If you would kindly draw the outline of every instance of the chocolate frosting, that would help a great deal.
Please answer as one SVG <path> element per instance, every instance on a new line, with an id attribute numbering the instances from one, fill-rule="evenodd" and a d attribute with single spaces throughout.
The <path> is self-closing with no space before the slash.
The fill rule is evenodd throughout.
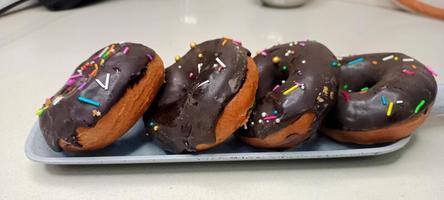
<path id="1" fill-rule="evenodd" d="M 105 48 L 100 50 L 80 65 L 76 69 L 65 86 L 52 97 L 48 99 L 40 110 L 41 113 L 39 119 L 40 127 L 48 145 L 55 151 L 62 151 L 58 144 L 59 139 L 63 139 L 73 144 L 78 145 L 76 137 L 76 129 L 79 127 L 94 127 L 98 120 L 107 113 L 110 109 L 124 94 L 127 88 L 133 85 L 145 75 L 147 64 L 157 55 L 153 50 L 140 44 L 130 43 L 122 43 L 118 44 L 113 44 Z M 81 96 L 94 101 L 100 103 L 100 107 L 81 102 L 77 99 Z M 109 76 L 109 82 L 107 90 L 103 87 L 99 85 L 98 80 L 106 87 L 106 76 Z"/>
<path id="2" fill-rule="evenodd" d="M 316 129 L 320 121 L 335 102 L 338 83 L 337 78 L 338 69 L 329 65 L 336 60 L 336 59 L 329 49 L 317 42 L 311 41 L 302 41 L 278 45 L 260 52 L 254 59 L 259 69 L 260 74 L 258 91 L 256 97 L 256 105 L 251 114 L 246 128 L 239 129 L 238 133 L 242 136 L 264 138 L 272 133 L 276 132 L 292 123 L 305 113 L 312 112 L 316 115 L 316 119 L 312 126 L 312 130 Z"/>
<path id="3" fill-rule="evenodd" d="M 188 152 L 195 152 L 198 144 L 211 144 L 215 142 L 215 127 L 220 116 L 226 104 L 232 99 L 242 86 L 246 78 L 247 68 L 247 59 L 250 54 L 248 50 L 240 46 L 240 44 L 228 39 L 217 39 L 204 42 L 195 46 L 182 58 L 166 69 L 166 83 L 158 96 L 157 100 L 144 116 L 147 127 L 147 131 L 152 134 L 155 142 L 159 144 L 164 150 L 175 153 Z"/>
<path id="4" fill-rule="evenodd" d="M 413 117 L 417 115 L 415 112 L 416 108 L 421 101 L 425 100 L 425 104 L 418 109 L 418 114 L 426 111 L 428 107 L 432 105 L 435 99 L 437 91 L 437 85 L 432 73 L 420 62 L 406 55 L 399 53 L 377 53 L 371 54 L 357 55 L 346 57 L 341 60 L 340 91 L 338 100 L 334 108 L 327 118 L 324 126 L 331 128 L 354 131 L 362 131 L 382 128 Z M 393 103 L 392 112 L 387 116 L 388 108 L 391 101 Z"/>

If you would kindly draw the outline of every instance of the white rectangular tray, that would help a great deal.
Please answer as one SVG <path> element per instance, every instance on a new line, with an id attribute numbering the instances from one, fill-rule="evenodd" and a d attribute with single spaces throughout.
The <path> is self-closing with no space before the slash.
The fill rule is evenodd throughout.
<path id="1" fill-rule="evenodd" d="M 60 152 L 55 152 L 50 149 L 42 136 L 38 122 L 35 123 L 27 139 L 25 146 L 25 154 L 31 160 L 47 164 L 62 165 L 80 165 L 103 164 L 121 164 L 144 163 L 163 163 L 196 162 L 233 161 L 264 160 L 312 159 L 375 156 L 389 153 L 400 149 L 406 145 L 409 141 L 410 137 L 401 140 L 394 143 L 368 146 L 346 144 L 335 142 L 324 136 L 317 134 L 309 140 L 296 148 L 290 149 L 283 151 L 269 151 L 254 148 L 244 144 L 234 137 L 216 148 L 197 154 L 167 154 L 147 138 L 143 134 L 143 123 L 140 119 L 135 126 L 126 134 L 112 145 L 102 150 L 80 155 Z M 444 99 L 442 93 L 442 85 L 440 85 L 438 95 L 432 111 L 432 115 L 443 113 L 444 107 Z"/>

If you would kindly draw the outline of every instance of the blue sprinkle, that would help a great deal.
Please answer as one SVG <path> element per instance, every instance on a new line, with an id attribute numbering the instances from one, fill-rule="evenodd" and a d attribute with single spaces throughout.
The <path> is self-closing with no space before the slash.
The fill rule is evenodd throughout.
<path id="1" fill-rule="evenodd" d="M 383 105 L 387 105 L 387 101 L 385 97 L 386 96 L 381 96 L 381 101 Z"/>
<path id="2" fill-rule="evenodd" d="M 358 58 L 347 63 L 347 65 L 352 65 L 357 64 L 364 61 L 364 58 L 362 57 L 360 58 Z"/>
<path id="3" fill-rule="evenodd" d="M 79 96 L 78 99 L 79 101 L 85 103 L 98 107 L 102 104 L 101 103 L 97 101 L 81 96 Z"/>
<path id="4" fill-rule="evenodd" d="M 276 111 L 275 109 L 273 112 L 274 115 L 277 115 L 278 113 L 277 109 Z"/>

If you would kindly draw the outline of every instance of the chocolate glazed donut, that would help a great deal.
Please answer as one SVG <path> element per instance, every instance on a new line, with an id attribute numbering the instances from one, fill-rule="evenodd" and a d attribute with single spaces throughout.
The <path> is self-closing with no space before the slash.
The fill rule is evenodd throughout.
<path id="1" fill-rule="evenodd" d="M 437 91 L 437 85 L 433 76 L 435 73 L 416 60 L 406 55 L 399 53 L 377 53 L 352 56 L 343 58 L 339 63 L 333 63 L 333 65 L 342 65 L 340 79 L 340 91 L 337 103 L 321 128 L 321 132 L 338 141 L 343 142 L 361 144 L 370 144 L 392 142 L 408 136 L 424 121 L 435 99 Z"/>
<path id="2" fill-rule="evenodd" d="M 198 45 L 192 42 L 190 51 L 182 58 L 176 57 L 176 63 L 166 69 L 166 83 L 155 104 L 144 116 L 147 127 L 147 132 L 153 137 L 155 142 L 166 151 L 174 153 L 203 151 L 221 143 L 231 135 L 238 128 L 248 120 L 249 110 L 254 101 L 258 80 L 258 72 L 253 60 L 249 57 L 251 52 L 241 46 L 239 42 L 224 38 L 204 42 Z"/>
<path id="3" fill-rule="evenodd" d="M 49 146 L 56 151 L 62 150 L 75 152 L 96 150 L 108 146 L 131 128 L 146 110 L 154 98 L 164 80 L 164 70 L 162 60 L 153 50 L 140 44 L 130 43 L 111 44 L 97 52 L 78 67 L 69 79 L 64 87 L 52 97 L 47 99 L 42 108 L 37 111 L 42 132 Z"/>
<path id="4" fill-rule="evenodd" d="M 260 75 L 258 91 L 256 97 L 257 100 L 249 121 L 243 128 L 239 129 L 237 133 L 242 140 L 255 147 L 280 149 L 292 147 L 300 143 L 309 138 L 312 132 L 316 131 L 321 121 L 335 102 L 338 85 L 337 76 L 338 69 L 329 65 L 336 60 L 335 56 L 322 44 L 312 41 L 304 41 L 302 42 L 293 42 L 272 47 L 261 52 L 253 59 L 258 66 Z"/>

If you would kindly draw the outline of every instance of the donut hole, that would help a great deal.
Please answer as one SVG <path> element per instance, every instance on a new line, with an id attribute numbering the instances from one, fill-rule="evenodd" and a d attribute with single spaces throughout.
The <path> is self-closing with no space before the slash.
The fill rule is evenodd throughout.
<path id="1" fill-rule="evenodd" d="M 348 85 L 344 83 L 341 87 L 342 89 L 352 93 L 357 92 L 365 92 L 369 90 L 378 83 L 377 82 L 376 80 L 367 80 L 363 82 L 356 83 L 353 85 Z"/>
<path id="2" fill-rule="evenodd" d="M 288 71 L 282 70 L 281 69 L 285 66 L 289 66 L 287 65 L 283 65 L 278 67 L 281 68 L 275 72 L 274 78 L 275 77 L 273 80 L 272 88 L 273 88 L 277 85 L 281 85 L 285 83 L 288 79 L 289 78 L 289 74 Z"/>

